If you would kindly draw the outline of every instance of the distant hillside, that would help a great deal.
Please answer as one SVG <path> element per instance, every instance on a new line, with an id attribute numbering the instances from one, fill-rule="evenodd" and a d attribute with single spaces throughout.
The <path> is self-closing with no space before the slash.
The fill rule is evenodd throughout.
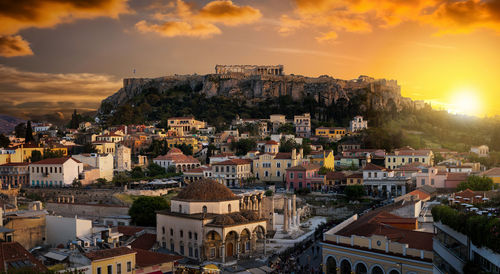
<path id="1" fill-rule="evenodd" d="M 0 133 L 7 134 L 12 132 L 17 124 L 24 122 L 26 122 L 25 120 L 15 117 L 3 114 L 0 114 Z"/>
<path id="2" fill-rule="evenodd" d="M 133 123 L 148 120 L 161 120 L 170 115 L 187 115 L 192 114 L 215 124 L 226 123 L 237 114 L 243 117 L 260 118 L 278 112 L 290 116 L 309 111 L 315 120 L 343 125 L 347 123 L 347 120 L 358 114 L 366 114 L 372 111 L 382 111 L 389 110 L 400 111 L 406 108 L 414 108 L 414 102 L 409 98 L 402 97 L 400 87 L 395 80 L 375 79 L 365 76 L 352 80 L 345 80 L 324 76 L 316 78 L 293 75 L 251 75 L 247 76 L 239 74 L 210 74 L 206 75 L 179 75 L 156 78 L 124 79 L 124 86 L 117 92 L 103 101 L 99 113 L 100 118 L 104 118 L 113 123 Z M 214 108 L 210 109 L 212 103 Z"/>

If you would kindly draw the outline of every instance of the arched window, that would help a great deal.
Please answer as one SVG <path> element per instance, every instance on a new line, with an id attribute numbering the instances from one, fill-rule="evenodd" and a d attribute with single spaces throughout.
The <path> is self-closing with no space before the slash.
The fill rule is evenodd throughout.
<path id="1" fill-rule="evenodd" d="M 165 227 L 163 225 L 162 230 L 162 234 L 165 234 Z"/>
<path id="2" fill-rule="evenodd" d="M 231 204 L 228 204 L 228 212 L 231 213 Z"/>
<path id="3" fill-rule="evenodd" d="M 173 229 L 171 227 L 170 231 L 170 235 L 173 236 Z"/>
<path id="4" fill-rule="evenodd" d="M 329 257 L 327 260 L 327 274 L 336 274 L 337 272 L 337 268 L 335 259 L 333 257 Z"/>
<path id="5" fill-rule="evenodd" d="M 192 239 L 192 233 L 190 230 L 188 233 L 188 238 L 191 239 Z"/>
<path id="6" fill-rule="evenodd" d="M 179 205 L 179 212 L 182 213 L 182 205 Z"/>
<path id="7" fill-rule="evenodd" d="M 376 266 L 372 268 L 371 274 L 384 274 L 384 272 L 381 267 L 377 266 Z"/>
<path id="8" fill-rule="evenodd" d="M 180 230 L 180 237 L 183 237 L 183 230 Z"/>
<path id="9" fill-rule="evenodd" d="M 351 267 L 350 262 L 346 260 L 342 260 L 341 263 L 341 267 L 340 267 L 341 269 L 340 270 L 341 274 L 350 274 L 351 272 Z"/>
<path id="10" fill-rule="evenodd" d="M 202 208 L 202 212 L 205 213 L 207 213 L 207 206 L 203 206 Z"/>
<path id="11" fill-rule="evenodd" d="M 365 274 L 367 273 L 367 269 L 365 265 L 363 263 L 359 263 L 356 265 L 355 272 L 357 274 Z"/>

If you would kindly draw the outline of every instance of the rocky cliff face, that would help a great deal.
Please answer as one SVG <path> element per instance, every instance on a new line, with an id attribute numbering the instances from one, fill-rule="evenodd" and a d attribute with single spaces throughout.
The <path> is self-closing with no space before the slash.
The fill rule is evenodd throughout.
<path id="1" fill-rule="evenodd" d="M 206 75 L 179 75 L 156 78 L 131 78 L 123 80 L 124 86 L 117 92 L 104 100 L 115 107 L 124 103 L 150 88 L 154 88 L 161 92 L 178 89 L 184 90 L 188 88 L 193 91 L 203 93 L 208 97 L 219 96 L 234 97 L 256 102 L 275 97 L 289 95 L 295 100 L 300 100 L 306 97 L 312 97 L 319 103 L 329 106 L 341 99 L 348 101 L 356 97 L 362 97 L 365 104 L 377 109 L 382 109 L 388 106 L 395 107 L 399 110 L 413 105 L 411 99 L 402 97 L 400 87 L 395 80 L 375 79 L 366 76 L 362 76 L 354 80 L 345 80 L 337 79 L 327 76 L 323 76 L 316 78 L 293 75 L 271 76 L 263 76 L 259 75 L 247 76 L 235 74 L 210 74 Z"/>

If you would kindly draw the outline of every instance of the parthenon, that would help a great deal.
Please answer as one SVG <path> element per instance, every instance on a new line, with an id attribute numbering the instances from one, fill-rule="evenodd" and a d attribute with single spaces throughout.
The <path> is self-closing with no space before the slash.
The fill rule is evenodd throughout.
<path id="1" fill-rule="evenodd" d="M 215 65 L 215 74 L 223 74 L 240 73 L 244 75 L 284 75 L 284 70 L 283 65 Z"/>

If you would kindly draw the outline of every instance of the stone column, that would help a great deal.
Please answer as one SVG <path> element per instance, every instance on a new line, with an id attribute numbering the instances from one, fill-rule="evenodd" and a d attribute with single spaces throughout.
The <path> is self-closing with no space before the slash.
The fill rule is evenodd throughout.
<path id="1" fill-rule="evenodd" d="M 292 200 L 290 199 L 288 199 L 288 209 L 289 221 L 290 227 L 293 227 L 294 226 L 292 216 L 293 212 L 291 212 L 292 210 Z"/>
<path id="2" fill-rule="evenodd" d="M 292 212 L 291 210 L 292 219 L 294 226 L 297 226 L 296 215 L 297 211 L 296 213 L 296 196 L 294 193 L 292 196 Z"/>
<path id="3" fill-rule="evenodd" d="M 283 230 L 284 232 L 288 232 L 288 199 L 286 198 L 284 198 L 284 204 L 283 209 L 284 207 L 283 222 Z"/>
<path id="4" fill-rule="evenodd" d="M 225 242 L 223 242 L 222 245 L 222 263 L 225 263 Z"/>

